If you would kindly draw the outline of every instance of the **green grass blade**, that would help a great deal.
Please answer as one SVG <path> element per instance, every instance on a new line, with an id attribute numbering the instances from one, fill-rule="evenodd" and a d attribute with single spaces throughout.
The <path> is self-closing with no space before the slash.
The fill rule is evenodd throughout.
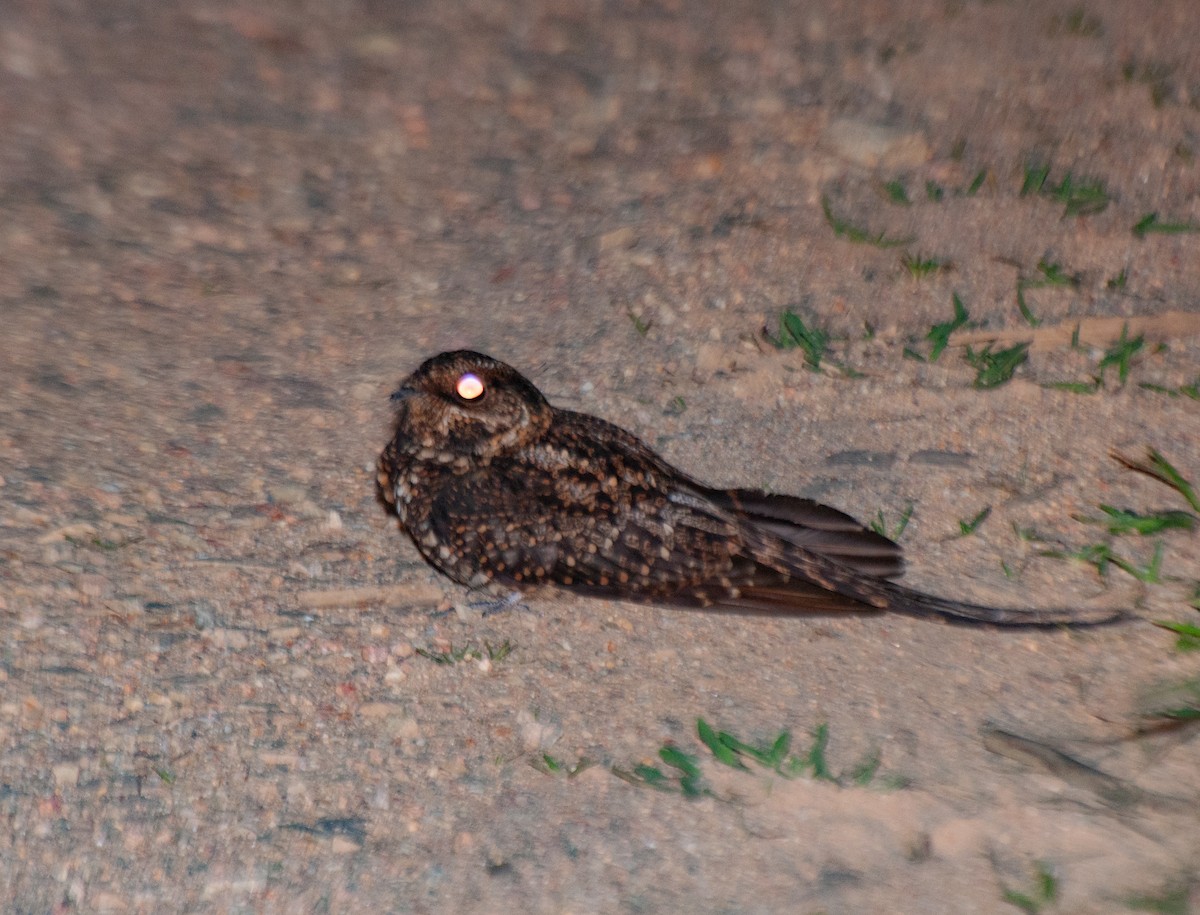
<path id="1" fill-rule="evenodd" d="M 1132 470 L 1146 474 L 1173 488 L 1180 493 L 1195 511 L 1200 512 L 1200 500 L 1190 482 L 1184 478 L 1172 464 L 1155 449 L 1149 448 L 1146 461 L 1139 461 L 1125 457 L 1114 451 L 1112 455 L 1115 460 Z"/>
<path id="2" fill-rule="evenodd" d="M 968 348 L 963 358 L 978 371 L 973 385 L 979 389 L 990 389 L 1010 381 L 1017 367 L 1027 361 L 1030 344 L 1026 342 L 998 351 L 992 351 L 990 344 L 978 353 Z"/>
<path id="3" fill-rule="evenodd" d="M 936 361 L 949 342 L 950 335 L 967 324 L 969 320 L 969 315 L 959 295 L 956 291 L 952 296 L 952 303 L 954 310 L 954 316 L 951 321 L 933 325 L 927 335 L 927 339 L 931 342 L 932 346 L 929 358 L 930 363 Z"/>
<path id="4" fill-rule="evenodd" d="M 1156 212 L 1150 212 L 1132 227 L 1133 236 L 1143 240 L 1149 233 L 1168 234 L 1184 234 L 1200 232 L 1200 224 L 1188 222 L 1168 222 L 1160 221 Z"/>
<path id="5" fill-rule="evenodd" d="M 698 777 L 700 773 L 696 758 L 672 746 L 664 746 L 659 751 L 659 756 L 664 763 L 678 769 L 688 776 Z"/>
<path id="6" fill-rule="evenodd" d="M 698 736 L 718 761 L 730 767 L 742 769 L 746 768 L 738 757 L 736 749 L 730 746 L 725 740 L 726 735 L 723 733 L 719 734 L 711 728 L 703 718 L 697 718 L 697 725 Z"/>
<path id="7" fill-rule="evenodd" d="M 1178 623 L 1167 621 L 1155 621 L 1154 625 L 1173 632 L 1177 635 L 1176 650 L 1183 652 L 1200 651 L 1200 626 L 1186 623 Z"/>
<path id="8" fill-rule="evenodd" d="M 978 528 L 990 515 L 993 507 L 989 505 L 984 508 L 975 516 L 969 521 L 959 521 L 960 532 L 960 536 L 967 536 L 974 533 Z"/>
<path id="9" fill-rule="evenodd" d="M 829 768 L 825 753 L 828 745 L 829 731 L 827 723 L 821 723 L 813 732 L 813 744 L 808 753 L 805 761 L 812 770 L 815 778 L 833 780 L 833 776 Z"/>
<path id="10" fill-rule="evenodd" d="M 1195 529 L 1197 518 L 1188 512 L 1173 510 L 1142 514 L 1100 503 L 1099 508 L 1108 517 L 1101 519 L 1081 519 L 1088 522 L 1105 524 L 1109 533 L 1116 535 L 1134 533 L 1145 536 L 1155 534 L 1165 530 L 1176 529 L 1191 530 Z"/>
<path id="11" fill-rule="evenodd" d="M 827 222 L 833 230 L 836 236 L 844 238 L 851 242 L 867 244 L 882 248 L 900 247 L 910 243 L 913 239 L 910 235 L 903 238 L 888 238 L 884 233 L 872 234 L 846 220 L 841 219 L 832 212 L 832 204 L 827 196 L 823 196 L 821 202 L 823 212 Z"/>

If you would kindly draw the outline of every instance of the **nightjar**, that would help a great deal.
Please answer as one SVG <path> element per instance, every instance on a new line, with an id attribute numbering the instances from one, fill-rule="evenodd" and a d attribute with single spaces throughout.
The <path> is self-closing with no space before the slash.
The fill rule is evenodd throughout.
<path id="1" fill-rule="evenodd" d="M 899 546 L 839 511 L 807 499 L 752 490 L 710 488 L 673 467 L 632 434 L 602 419 L 552 406 L 532 383 L 507 364 L 472 351 L 455 351 L 431 357 L 403 381 L 392 397 L 396 407 L 394 435 L 378 459 L 378 493 L 428 562 L 456 582 L 500 597 L 546 585 L 592 596 L 669 605 L 768 611 L 887 611 L 1001 625 L 1037 626 L 1107 622 L 1118 616 L 1108 611 L 1009 609 L 965 603 L 921 593 L 892 582 L 904 568 Z"/>

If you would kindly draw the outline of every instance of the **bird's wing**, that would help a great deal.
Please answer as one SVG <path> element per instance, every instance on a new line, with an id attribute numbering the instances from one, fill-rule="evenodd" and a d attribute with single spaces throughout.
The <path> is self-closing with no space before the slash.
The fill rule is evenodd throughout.
<path id="1" fill-rule="evenodd" d="M 894 578 L 902 574 L 904 566 L 901 547 L 890 539 L 866 527 L 849 515 L 809 499 L 752 490 L 739 489 L 729 491 L 705 490 L 704 495 L 716 505 L 736 515 L 745 522 L 770 533 L 794 546 L 832 558 L 865 574 L 881 578 Z"/>
<path id="2" fill-rule="evenodd" d="M 531 462 L 525 459 L 464 474 L 434 497 L 430 520 L 439 542 L 451 554 L 470 555 L 495 582 L 516 586 L 553 584 L 605 596 L 664 601 L 681 589 L 722 577 L 732 570 L 738 525 L 715 506 L 705 515 L 670 500 L 667 478 L 656 464 L 639 461 L 635 455 L 605 462 L 606 473 L 596 474 L 589 463 L 559 452 Z"/>

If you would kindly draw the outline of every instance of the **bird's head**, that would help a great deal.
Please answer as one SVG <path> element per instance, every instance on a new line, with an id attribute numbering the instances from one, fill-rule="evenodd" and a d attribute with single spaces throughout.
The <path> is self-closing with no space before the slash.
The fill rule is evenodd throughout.
<path id="1" fill-rule="evenodd" d="M 464 457 L 487 460 L 522 447 L 545 432 L 551 421 L 552 408 L 534 385 L 509 365 L 477 352 L 462 350 L 432 356 L 402 382 L 391 398 L 397 409 L 396 424 L 397 439 L 408 451 L 427 451 L 430 458 L 448 463 Z"/>

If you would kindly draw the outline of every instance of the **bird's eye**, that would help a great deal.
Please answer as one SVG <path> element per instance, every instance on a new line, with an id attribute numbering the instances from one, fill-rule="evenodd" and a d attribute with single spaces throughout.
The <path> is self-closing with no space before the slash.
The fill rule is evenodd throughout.
<path id="1" fill-rule="evenodd" d="M 475 401 L 481 398 L 485 392 L 484 382 L 476 375 L 472 373 L 466 373 L 459 377 L 455 386 L 456 393 L 463 401 Z"/>

